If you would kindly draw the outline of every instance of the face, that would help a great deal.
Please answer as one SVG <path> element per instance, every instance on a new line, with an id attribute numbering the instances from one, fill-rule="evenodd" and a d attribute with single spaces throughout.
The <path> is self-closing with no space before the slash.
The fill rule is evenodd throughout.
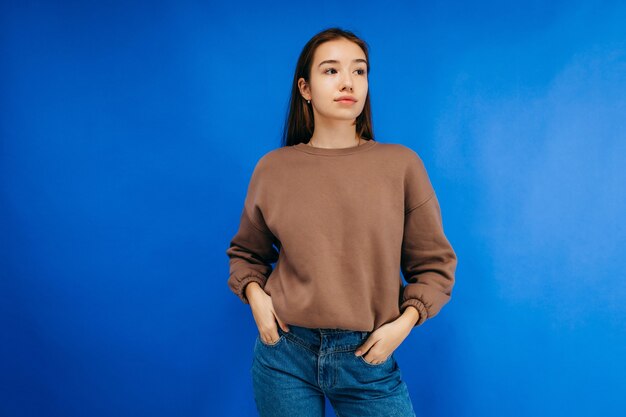
<path id="1" fill-rule="evenodd" d="M 368 79 L 366 59 L 364 51 L 356 44 L 344 38 L 326 42 L 317 47 L 313 57 L 309 83 L 302 78 L 298 80 L 301 93 L 305 100 L 310 98 L 316 122 L 321 118 L 344 120 L 353 120 L 360 115 L 364 107 L 368 89 Z M 339 101 L 340 96 L 350 96 L 356 101 Z"/>

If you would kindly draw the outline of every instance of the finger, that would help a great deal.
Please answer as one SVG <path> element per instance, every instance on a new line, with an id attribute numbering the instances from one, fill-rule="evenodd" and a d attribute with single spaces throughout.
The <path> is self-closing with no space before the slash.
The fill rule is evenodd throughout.
<path id="1" fill-rule="evenodd" d="M 279 338 L 280 337 L 277 332 L 274 332 L 274 335 L 270 334 L 271 335 L 263 335 L 263 339 L 266 343 L 271 344 L 275 343 Z"/>
<path id="2" fill-rule="evenodd" d="M 263 329 L 259 328 L 259 333 L 264 341 L 271 343 L 272 341 L 276 341 L 280 336 L 275 322 L 273 326 L 271 326 L 263 327 Z"/>
<path id="3" fill-rule="evenodd" d="M 367 362 L 374 364 L 379 364 L 383 363 L 386 359 L 387 358 L 379 359 L 367 359 L 367 357 L 364 357 L 365 360 L 367 360 Z"/>
<path id="4" fill-rule="evenodd" d="M 368 363 L 373 364 L 377 364 L 378 361 L 375 359 L 368 356 L 364 356 L 363 359 L 367 361 Z"/>
<path id="5" fill-rule="evenodd" d="M 278 316 L 273 308 L 271 309 L 273 316 L 274 314 L 275 321 L 284 331 L 288 331 L 289 329 L 286 323 L 283 322 Z"/>
<path id="6" fill-rule="evenodd" d="M 286 323 L 282 322 L 277 316 L 275 316 L 277 321 L 279 325 L 283 331 L 288 332 L 289 330 L 289 328 Z"/>
<path id="7" fill-rule="evenodd" d="M 371 337 L 368 340 L 356 349 L 355 355 L 359 356 L 363 354 L 369 350 L 373 344 Z"/>

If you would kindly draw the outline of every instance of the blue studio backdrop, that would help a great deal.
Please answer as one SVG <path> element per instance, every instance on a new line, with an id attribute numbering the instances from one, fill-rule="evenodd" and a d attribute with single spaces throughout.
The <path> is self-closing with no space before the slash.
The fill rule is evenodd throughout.
<path id="1" fill-rule="evenodd" d="M 250 373 L 256 328 L 250 309 L 227 288 L 229 240 L 236 232 L 248 182 L 257 159 L 279 145 L 295 63 L 302 46 L 318 31 L 335 25 L 355 32 L 370 44 L 371 73 L 369 79 L 376 140 L 407 145 L 421 155 L 440 200 L 445 232 L 460 258 L 452 298 L 437 317 L 416 328 L 395 352 L 419 416 L 492 417 L 510 416 L 623 416 L 626 408 L 626 236 L 624 216 L 626 212 L 626 7 L 623 2 L 586 1 L 538 2 L 430 2 L 288 3 L 4 1 L 0 10 L 0 176 L 1 261 L 0 272 L 0 416 L 256 416 Z"/>

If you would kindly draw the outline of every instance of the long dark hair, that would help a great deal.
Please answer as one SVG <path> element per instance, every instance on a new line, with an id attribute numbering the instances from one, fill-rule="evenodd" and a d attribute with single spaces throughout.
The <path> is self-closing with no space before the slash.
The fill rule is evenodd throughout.
<path id="1" fill-rule="evenodd" d="M 298 87 L 298 80 L 302 77 L 309 83 L 313 57 L 317 47 L 325 42 L 337 39 L 344 38 L 357 44 L 364 52 L 367 62 L 367 73 L 369 77 L 370 65 L 367 43 L 350 31 L 334 27 L 319 32 L 308 41 L 301 52 L 295 70 L 287 115 L 283 131 L 281 146 L 288 146 L 300 143 L 307 143 L 313 135 L 314 125 L 314 116 L 312 107 L 302 96 Z M 356 119 L 356 133 L 362 138 L 368 140 L 374 140 L 371 117 L 369 88 L 362 113 Z"/>

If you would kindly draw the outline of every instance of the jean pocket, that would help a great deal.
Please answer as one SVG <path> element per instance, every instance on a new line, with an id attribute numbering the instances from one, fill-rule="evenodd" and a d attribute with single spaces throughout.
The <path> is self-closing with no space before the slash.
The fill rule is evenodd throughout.
<path id="1" fill-rule="evenodd" d="M 368 366 L 373 367 L 381 367 L 385 365 L 391 361 L 393 353 L 387 357 L 385 361 L 382 362 L 377 364 L 371 363 L 365 360 L 363 355 L 358 356 L 358 358 L 360 361 Z"/>
<path id="2" fill-rule="evenodd" d="M 269 347 L 273 347 L 278 345 L 285 337 L 285 335 L 279 332 L 279 337 L 276 342 L 271 343 L 267 343 L 264 341 L 263 340 L 259 334 L 257 337 L 258 341 L 263 345 Z"/>

